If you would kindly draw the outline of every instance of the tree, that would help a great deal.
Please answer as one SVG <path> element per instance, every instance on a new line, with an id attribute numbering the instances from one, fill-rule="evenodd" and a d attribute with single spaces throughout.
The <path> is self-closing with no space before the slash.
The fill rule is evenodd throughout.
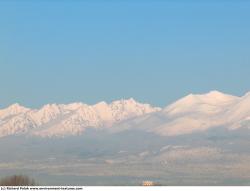
<path id="1" fill-rule="evenodd" d="M 14 175 L 12 176 L 11 176 L 4 178 L 0 180 L 0 186 L 35 186 L 37 185 L 35 181 L 33 180 L 35 179 L 31 179 L 27 176 L 21 175 Z"/>

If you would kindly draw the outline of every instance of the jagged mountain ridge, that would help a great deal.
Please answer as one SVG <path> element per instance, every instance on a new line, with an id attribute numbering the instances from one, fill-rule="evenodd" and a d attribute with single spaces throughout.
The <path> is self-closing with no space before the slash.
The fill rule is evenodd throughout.
<path id="1" fill-rule="evenodd" d="M 114 132 L 127 130 L 132 129 L 138 129 L 153 133 L 162 136 L 175 136 L 194 133 L 208 130 L 209 129 L 221 127 L 226 128 L 230 130 L 241 128 L 250 128 L 250 93 L 245 94 L 244 96 L 240 97 L 229 95 L 216 91 L 212 91 L 205 94 L 191 94 L 180 99 L 175 102 L 164 108 L 159 112 L 153 113 L 149 115 L 137 117 L 136 119 L 133 119 L 128 122 L 120 124 L 113 130 Z"/>
<path id="2" fill-rule="evenodd" d="M 103 102 L 93 105 L 89 105 L 81 103 L 63 104 L 48 104 L 39 109 L 32 109 L 26 108 L 18 104 L 14 104 L 5 109 L 0 110 L 0 136 L 5 136 L 15 134 L 26 133 L 43 136 L 64 136 L 68 134 L 74 135 L 83 132 L 86 127 L 108 127 L 125 120 L 148 113 L 159 111 L 161 108 L 152 107 L 148 104 L 143 104 L 136 102 L 133 98 L 126 100 L 121 100 L 115 101 L 110 104 Z"/>
<path id="3" fill-rule="evenodd" d="M 130 129 L 137 129 L 157 134 L 163 136 L 173 136 L 192 133 L 199 131 L 204 131 L 211 128 L 223 126 L 229 129 L 250 128 L 250 92 L 241 97 L 229 95 L 216 91 L 212 91 L 205 94 L 191 94 L 162 109 L 160 108 L 137 102 L 133 99 L 115 101 L 109 104 L 105 102 L 101 102 L 94 105 L 88 105 L 83 103 L 61 104 L 48 104 L 39 109 L 32 109 L 23 107 L 18 104 L 14 104 L 5 109 L 0 110 L 0 137 L 9 135 L 22 134 L 35 135 L 45 137 L 76 135 L 83 133 L 86 128 L 102 129 L 114 132 Z"/>

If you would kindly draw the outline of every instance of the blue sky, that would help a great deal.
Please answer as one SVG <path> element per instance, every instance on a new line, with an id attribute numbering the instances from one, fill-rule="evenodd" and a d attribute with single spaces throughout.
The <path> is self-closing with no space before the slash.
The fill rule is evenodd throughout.
<path id="1" fill-rule="evenodd" d="M 0 6 L 0 107 L 4 107 L 12 103 L 17 102 L 30 107 L 38 107 L 46 103 L 65 103 L 80 101 L 91 104 L 104 100 L 109 102 L 116 99 L 133 97 L 138 100 L 160 106 L 164 106 L 189 93 L 203 93 L 215 89 L 224 92 L 237 95 L 241 95 L 250 90 L 250 1 L 197 0 L 157 1 L 143 0 L 111 1 L 61 1 L 1 0 Z"/>

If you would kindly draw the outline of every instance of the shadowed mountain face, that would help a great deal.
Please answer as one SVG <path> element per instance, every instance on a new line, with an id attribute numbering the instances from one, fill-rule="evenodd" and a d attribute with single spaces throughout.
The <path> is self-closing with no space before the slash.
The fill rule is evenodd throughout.
<path id="1" fill-rule="evenodd" d="M 140 185 L 143 180 L 152 180 L 164 185 L 250 185 L 250 168 L 248 162 L 250 158 L 250 98 L 249 93 L 242 97 L 235 97 L 214 91 L 203 95 L 189 95 L 162 109 L 139 103 L 132 99 L 118 101 L 108 104 L 102 102 L 93 106 L 78 103 L 66 105 L 48 105 L 38 110 L 28 109 L 16 104 L 0 111 L 0 130 L 1 134 L 0 143 L 0 177 L 10 174 L 24 173 L 38 180 L 40 184 L 53 185 Z"/>

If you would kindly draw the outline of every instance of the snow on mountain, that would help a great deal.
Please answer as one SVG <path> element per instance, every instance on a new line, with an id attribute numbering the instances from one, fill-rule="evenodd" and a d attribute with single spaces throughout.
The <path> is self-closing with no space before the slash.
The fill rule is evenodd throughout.
<path id="1" fill-rule="evenodd" d="M 115 121 L 117 122 L 122 121 L 122 120 L 131 118 L 135 116 L 140 116 L 144 114 L 155 112 L 161 110 L 160 108 L 153 108 L 148 104 L 143 104 L 137 103 L 134 99 L 130 98 L 129 100 L 121 100 L 112 102 L 110 106 L 113 112 L 112 111 L 112 115 Z"/>
<path id="2" fill-rule="evenodd" d="M 250 128 L 250 93 L 249 93 L 242 97 L 238 97 L 229 95 L 216 91 L 212 91 L 205 94 L 191 94 L 183 98 L 164 108 L 162 111 L 142 116 L 124 123 L 120 124 L 115 128 L 114 132 L 123 130 L 132 129 L 138 129 L 143 130 L 149 132 L 155 133 L 162 136 L 174 136 L 193 133 L 198 132 L 205 131 L 211 128 L 221 127 L 225 127 L 229 129 L 246 128 Z"/>
<path id="3" fill-rule="evenodd" d="M 236 102 L 240 98 L 233 96 L 229 95 L 216 91 L 212 91 L 204 95 L 200 94 L 197 95 L 191 94 L 183 98 L 172 104 L 164 109 L 164 112 L 168 115 L 172 115 L 170 116 L 185 114 L 190 113 L 194 113 L 212 114 L 217 113 L 224 109 L 226 107 Z"/>
<path id="4" fill-rule="evenodd" d="M 57 118 L 60 114 L 61 115 L 66 112 L 65 110 L 58 105 L 54 104 L 48 104 L 44 106 L 41 109 L 37 110 L 33 110 L 28 113 L 28 114 L 33 120 L 37 125 L 41 125 L 47 123 L 52 120 Z"/>
<path id="5" fill-rule="evenodd" d="M 66 105 L 62 104 L 59 105 L 55 104 L 48 104 L 39 109 L 29 109 L 16 104 L 0 111 L 0 136 L 4 136 L 14 134 L 25 133 L 42 136 L 63 136 L 81 134 L 86 128 L 91 127 L 98 128 L 109 127 L 116 123 L 149 113 L 155 112 L 161 109 L 149 106 L 151 105 L 139 103 L 132 99 L 128 100 L 123 100 L 115 101 L 110 104 L 103 102 L 98 103 L 92 106 L 81 103 L 74 103 Z"/>
<path id="6" fill-rule="evenodd" d="M 248 119 L 249 121 L 250 113 L 250 94 L 246 94 L 244 97 L 239 97 L 228 95 L 217 91 L 213 91 L 206 94 L 200 95 L 195 95 L 191 94 L 163 109 L 163 111 L 166 117 L 166 122 L 156 127 L 152 131 L 158 134 L 163 135 L 169 136 L 187 134 L 195 132 L 202 131 L 206 130 L 210 128 L 221 127 L 225 127 L 229 129 L 236 129 L 242 127 L 243 121 L 241 120 Z M 245 127 L 250 127 L 249 124 L 245 122 Z"/>
<path id="7" fill-rule="evenodd" d="M 208 129 L 218 127 L 225 127 L 229 129 L 250 128 L 250 92 L 241 97 L 232 96 L 216 91 L 212 91 L 206 94 L 191 94 L 162 109 L 145 104 L 139 103 L 132 99 L 114 101 L 109 104 L 105 102 L 100 102 L 94 105 L 89 105 L 81 103 L 61 104 L 48 104 L 39 109 L 31 109 L 15 104 L 5 109 L 0 110 L 0 136 L 16 134 L 20 133 L 45 137 L 76 135 L 83 133 L 86 128 L 91 128 L 107 130 L 113 133 L 130 129 L 140 130 L 157 134 L 163 136 L 173 136 L 208 130 Z"/>
<path id="8" fill-rule="evenodd" d="M 22 113 L 24 113 L 30 110 L 31 109 L 26 108 L 22 106 L 17 103 L 16 103 L 12 105 L 11 105 L 8 107 L 4 109 L 0 110 L 0 119 L 3 119 L 10 116 L 16 115 Z"/>
<path id="9" fill-rule="evenodd" d="M 232 129 L 236 129 L 243 126 L 249 128 L 250 128 L 250 92 L 241 97 L 242 98 L 231 107 L 227 109 L 227 110 L 223 115 L 223 117 L 228 125 Z"/>
<path id="10" fill-rule="evenodd" d="M 226 111 L 240 100 L 241 98 L 221 93 L 217 91 L 212 91 L 208 93 L 201 95 L 200 94 L 196 95 L 191 94 L 181 99 L 167 107 L 163 111 L 167 119 L 166 122 L 155 128 L 153 131 L 159 134 L 172 136 L 173 135 L 178 135 L 191 133 L 197 131 L 203 131 L 209 128 L 224 125 L 225 119 L 221 117 L 225 111 Z"/>
<path id="11" fill-rule="evenodd" d="M 0 137 L 1 137 L 14 134 L 24 133 L 33 128 L 36 126 L 35 122 L 30 119 L 29 116 L 28 117 L 26 113 L 21 113 L 17 115 L 15 115 L 5 120 L 2 120 L 2 123 L 0 123 Z"/>

